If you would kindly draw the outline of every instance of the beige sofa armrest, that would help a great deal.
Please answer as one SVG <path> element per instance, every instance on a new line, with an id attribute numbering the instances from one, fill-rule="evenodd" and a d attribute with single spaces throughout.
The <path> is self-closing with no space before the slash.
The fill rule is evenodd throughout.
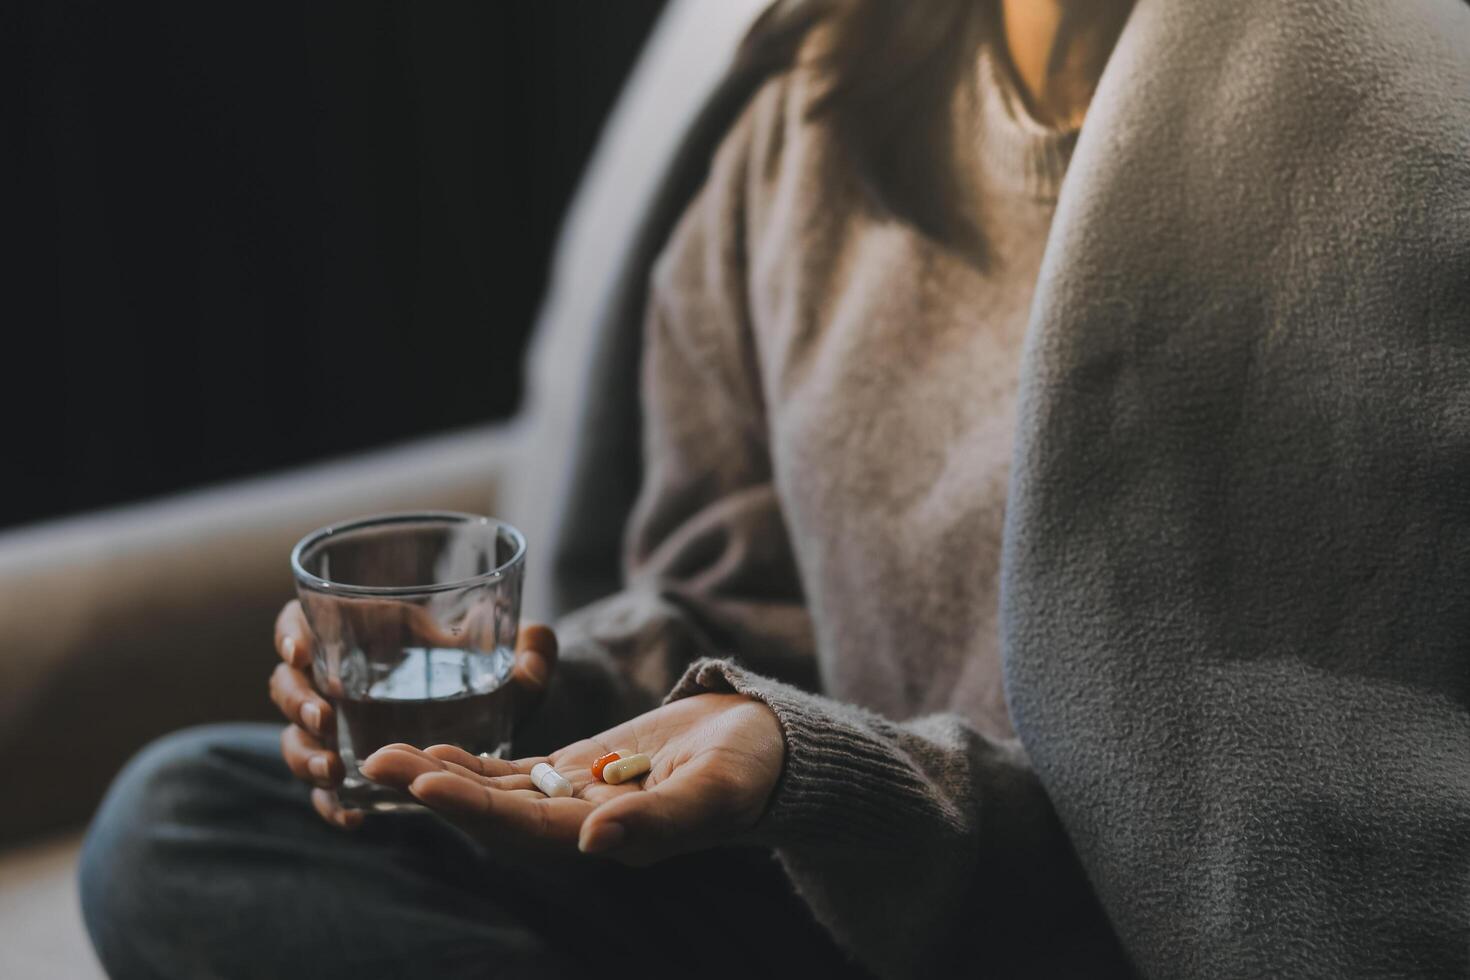
<path id="1" fill-rule="evenodd" d="M 225 719 L 272 718 L 266 683 L 275 658 L 271 643 L 273 617 L 294 592 L 287 556 L 293 543 L 314 527 L 356 515 L 415 507 L 492 513 L 517 462 L 517 435 L 510 428 L 486 427 L 273 476 L 0 534 L 0 780 L 8 789 L 6 807 L 0 807 L 0 843 L 85 818 L 120 765 L 147 740 L 184 725 Z"/>

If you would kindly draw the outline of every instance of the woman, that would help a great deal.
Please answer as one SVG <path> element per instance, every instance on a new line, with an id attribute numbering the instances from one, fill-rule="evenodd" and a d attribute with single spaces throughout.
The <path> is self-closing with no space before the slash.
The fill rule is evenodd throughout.
<path id="1" fill-rule="evenodd" d="M 1256 93 L 1254 78 L 1289 77 L 1289 46 L 1328 5 L 1140 4 L 1102 121 L 1088 107 L 1133 5 L 1062 0 L 888 4 L 873 2 L 816 6 L 793 64 L 765 83 L 722 143 L 706 183 L 667 244 L 651 285 L 644 363 L 646 481 L 627 536 L 628 587 L 561 625 L 562 663 L 550 630 L 525 630 L 516 679 L 538 705 L 523 738 L 579 784 L 575 800 L 544 800 L 530 789 L 530 764 L 392 747 L 367 761 L 373 779 L 403 786 L 465 834 L 428 821 L 368 819 L 353 838 L 306 825 L 304 780 L 327 823 L 358 827 L 325 793 L 342 766 L 321 736 L 334 722 L 303 671 L 312 641 L 294 605 L 280 616 L 273 694 L 287 716 L 283 770 L 257 730 L 208 731 L 150 749 L 118 782 L 91 835 L 83 876 L 88 921 L 103 959 L 116 975 L 471 974 L 638 968 L 647 972 L 926 974 L 938 968 L 1001 976 L 1353 975 L 1407 960 L 1426 972 L 1457 966 L 1451 905 L 1463 879 L 1429 874 L 1422 858 L 1466 838 L 1455 794 L 1432 796 L 1434 819 L 1389 849 L 1371 819 L 1341 840 L 1312 837 L 1353 803 L 1333 795 L 1333 759 L 1278 722 L 1300 706 L 1323 718 L 1333 697 L 1376 720 L 1377 703 L 1299 679 L 1302 701 L 1268 705 L 1297 675 L 1253 669 L 1279 635 L 1299 640 L 1289 665 L 1336 670 L 1312 645 L 1313 606 L 1285 613 L 1261 587 L 1323 575 L 1333 587 L 1374 577 L 1366 553 L 1327 567 L 1298 557 L 1361 511 L 1324 504 L 1298 520 L 1263 520 L 1241 489 L 1266 472 L 1303 501 L 1355 463 L 1295 458 L 1254 397 L 1303 334 L 1359 351 L 1369 330 L 1343 340 L 1341 310 L 1381 313 L 1380 281 L 1433 286 L 1411 322 L 1436 339 L 1464 293 L 1417 207 L 1399 230 L 1400 258 L 1359 265 L 1374 240 L 1341 234 L 1327 190 L 1364 183 L 1366 214 L 1393 200 L 1395 148 L 1355 173 L 1330 137 L 1392 126 L 1375 108 L 1408 72 L 1370 60 L 1436 25 L 1465 38 L 1463 3 L 1423 0 L 1388 16 L 1360 1 L 1332 8 L 1324 36 L 1384 41 L 1353 58 L 1311 60 L 1297 91 Z M 584 771 L 609 745 L 648 750 L 655 768 L 641 788 L 597 786 Z M 1091 142 L 1094 194 L 1069 193 L 1068 224 L 1052 226 L 1082 117 L 1106 129 Z M 1375 917 L 1360 897 L 1394 876 L 1393 855 L 1408 858 L 1429 905 L 1403 891 Z M 1276 122 L 1362 89 L 1355 112 L 1302 136 Z M 1276 566 L 1256 567 L 1222 533 L 1221 514 L 1272 546 Z M 1450 726 L 1436 785 L 1470 786 Z M 1284 269 L 1332 288 L 1282 308 Z M 1275 111 L 1246 141 L 1232 125 L 1247 104 Z M 1200 268 L 1250 276 L 1193 293 Z M 1278 324 L 1265 345 L 1231 340 L 1255 323 Z M 1465 67 L 1444 44 L 1423 55 L 1441 71 Z M 1156 159 L 1157 185 L 1112 172 Z M 1230 59 L 1210 50 L 1206 27 L 1239 44 Z M 1197 216 L 1215 214 L 1220 237 L 1188 235 Z M 1306 435 L 1356 433 L 1334 415 Z M 1371 649 L 1364 626 L 1332 649 Z M 1349 875 L 1345 848 L 1378 872 Z M 1401 507 L 1432 500 L 1395 484 Z M 1187 113 L 1174 85 L 1198 82 Z M 1368 748 L 1356 776 L 1383 770 Z M 1425 159 L 1453 158 L 1426 135 Z M 1199 354 L 1172 346 L 1194 329 Z M 1237 173 L 1277 182 L 1244 190 Z M 1155 80 L 1140 51 L 1165 59 Z M 1353 732 L 1351 711 L 1328 730 Z"/>

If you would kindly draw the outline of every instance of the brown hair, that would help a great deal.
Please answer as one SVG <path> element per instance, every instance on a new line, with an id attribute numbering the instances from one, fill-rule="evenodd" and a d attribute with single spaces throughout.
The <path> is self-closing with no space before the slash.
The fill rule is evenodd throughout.
<path id="1" fill-rule="evenodd" d="M 794 62 L 803 36 L 820 24 L 826 36 L 818 54 L 805 68 L 824 74 L 824 93 L 811 110 L 811 119 L 829 124 L 852 157 L 854 169 L 875 206 L 933 238 L 979 255 L 978 232 L 957 205 L 959 176 L 953 164 L 955 145 L 951 98 L 967 71 L 973 70 L 975 53 L 995 22 L 992 0 L 780 0 L 765 12 L 753 33 L 780 36 L 780 57 Z"/>

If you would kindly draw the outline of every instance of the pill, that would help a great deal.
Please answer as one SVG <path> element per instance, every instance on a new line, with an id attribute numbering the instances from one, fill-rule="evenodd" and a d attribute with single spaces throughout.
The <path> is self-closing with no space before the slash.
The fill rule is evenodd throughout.
<path id="1" fill-rule="evenodd" d="M 602 778 L 604 782 L 615 785 L 619 784 L 647 773 L 651 767 L 651 761 L 648 755 L 641 753 L 609 763 L 602 769 Z"/>
<path id="2" fill-rule="evenodd" d="M 620 753 L 614 751 L 602 756 L 592 763 L 591 770 L 592 776 L 596 779 L 602 779 L 602 774 L 605 766 L 609 763 L 619 760 L 621 757 Z"/>
<path id="3" fill-rule="evenodd" d="M 570 782 L 547 763 L 538 763 L 531 769 L 531 778 L 536 787 L 549 797 L 563 797 L 572 796 L 573 788 Z"/>

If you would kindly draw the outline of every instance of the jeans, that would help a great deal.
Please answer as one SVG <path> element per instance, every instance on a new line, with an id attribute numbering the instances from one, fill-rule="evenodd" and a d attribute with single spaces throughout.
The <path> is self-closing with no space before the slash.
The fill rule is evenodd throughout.
<path id="1" fill-rule="evenodd" d="M 506 861 L 431 814 L 371 815 L 355 834 L 327 827 L 309 806 L 308 788 L 292 779 L 279 755 L 279 728 L 261 725 L 220 725 L 182 731 L 148 746 L 118 776 L 89 830 L 80 865 L 82 911 L 98 954 L 113 980 L 140 978 L 557 977 L 574 975 L 820 977 L 857 975 L 792 890 L 768 852 L 732 848 L 685 856 L 642 870 L 573 855 Z"/>

